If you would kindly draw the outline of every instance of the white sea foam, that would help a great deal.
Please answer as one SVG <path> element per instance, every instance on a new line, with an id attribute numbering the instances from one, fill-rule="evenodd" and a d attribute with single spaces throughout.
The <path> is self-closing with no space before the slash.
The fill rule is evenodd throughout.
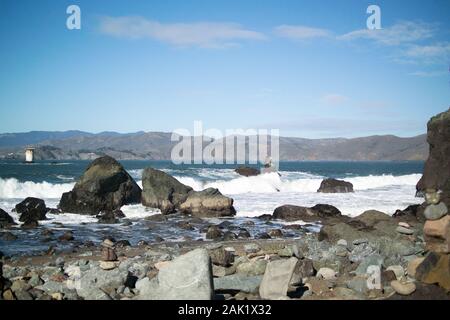
<path id="1" fill-rule="evenodd" d="M 19 182 L 17 179 L 13 178 L 4 179 L 0 178 L 0 199 L 19 198 L 33 197 L 44 198 L 60 198 L 64 192 L 70 191 L 73 187 L 74 183 L 53 184 L 48 182 L 35 183 L 30 181 L 24 182 Z"/>

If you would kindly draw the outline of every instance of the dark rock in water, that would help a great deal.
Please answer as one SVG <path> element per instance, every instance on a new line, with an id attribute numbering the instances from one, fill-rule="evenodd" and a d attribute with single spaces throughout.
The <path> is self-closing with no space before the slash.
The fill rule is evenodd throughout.
<path id="1" fill-rule="evenodd" d="M 320 186 L 317 192 L 326 193 L 347 193 L 354 192 L 353 187 L 353 186 L 350 182 L 342 181 L 344 180 L 330 179 L 326 179 L 322 181 Z"/>
<path id="2" fill-rule="evenodd" d="M 58 238 L 58 240 L 63 241 L 70 241 L 74 240 L 73 232 L 72 231 L 68 231 L 66 232 Z"/>
<path id="3" fill-rule="evenodd" d="M 272 215 L 268 214 L 264 214 L 259 216 L 256 218 L 264 221 L 268 221 L 272 219 L 273 218 L 275 218 Z M 278 218 L 281 219 L 283 218 Z"/>
<path id="4" fill-rule="evenodd" d="M 442 201 L 450 208 L 450 109 L 445 112 L 439 114 L 431 118 L 427 125 L 427 140 L 430 146 L 429 151 L 429 157 L 425 163 L 423 175 L 416 187 L 418 192 L 423 192 L 427 189 L 441 190 L 442 192 L 440 196 Z"/>
<path id="5" fill-rule="evenodd" d="M 219 217 L 234 216 L 236 212 L 233 206 L 233 199 L 222 195 L 218 189 L 209 188 L 199 192 L 190 192 L 185 202 L 182 203 L 179 207 L 180 211 L 186 214 L 190 214 L 197 217 Z"/>
<path id="6" fill-rule="evenodd" d="M 268 231 L 268 235 L 272 238 L 279 238 L 283 237 L 283 232 L 279 229 L 272 229 Z"/>
<path id="7" fill-rule="evenodd" d="M 259 233 L 256 237 L 258 239 L 271 239 L 271 237 L 268 233 L 262 232 L 263 233 Z"/>
<path id="8" fill-rule="evenodd" d="M 121 164 L 111 157 L 105 156 L 95 160 L 91 163 L 75 186 L 72 191 L 63 194 L 59 206 L 60 209 L 64 212 L 95 215 L 103 211 L 114 211 L 124 205 L 141 202 L 141 189 L 126 171 Z"/>
<path id="9" fill-rule="evenodd" d="M 148 207 L 160 209 L 163 214 L 175 213 L 177 207 L 187 199 L 188 195 L 193 189 L 190 187 L 183 184 L 173 177 L 162 171 L 151 168 L 146 168 L 143 173 L 142 180 L 143 185 L 142 200 L 142 204 Z"/>
<path id="10" fill-rule="evenodd" d="M 109 210 L 107 211 L 102 211 L 100 214 L 96 216 L 98 219 L 98 223 L 105 224 L 114 224 L 119 223 L 119 219 L 125 217 L 125 216 L 121 210 L 115 210 L 113 211 Z"/>
<path id="11" fill-rule="evenodd" d="M 168 218 L 162 214 L 154 214 L 156 215 L 152 215 L 145 218 L 145 220 L 159 222 L 164 222 L 168 220 Z"/>
<path id="12" fill-rule="evenodd" d="M 238 234 L 238 238 L 241 238 L 246 239 L 251 237 L 251 235 L 249 231 L 245 229 L 241 229 Z"/>
<path id="13" fill-rule="evenodd" d="M 249 167 L 240 167 L 236 169 L 235 168 L 235 172 L 239 174 L 240 175 L 248 177 L 251 176 L 256 176 L 260 174 L 260 170 L 258 169 L 253 168 Z"/>
<path id="14" fill-rule="evenodd" d="M 225 232 L 223 236 L 223 240 L 226 241 L 236 240 L 239 237 L 236 234 L 230 231 L 226 231 L 228 232 Z"/>
<path id="15" fill-rule="evenodd" d="M 206 239 L 216 240 L 221 238 L 223 236 L 223 232 L 216 226 L 210 226 L 207 231 L 206 234 Z"/>
<path id="16" fill-rule="evenodd" d="M 290 205 L 284 205 L 275 209 L 272 217 L 275 219 L 279 219 L 289 221 L 295 221 L 300 220 L 308 222 L 315 221 L 323 219 L 341 217 L 341 213 L 338 209 L 333 206 L 324 204 L 319 204 L 311 208 L 304 207 L 300 206 Z"/>
<path id="17" fill-rule="evenodd" d="M 137 244 L 137 246 L 147 246 L 148 244 L 148 242 L 144 240 L 140 240 Z"/>
<path id="18" fill-rule="evenodd" d="M 0 210 L 0 229 L 2 228 L 6 228 L 16 224 L 14 221 L 14 220 L 8 213 L 1 209 Z"/>
<path id="19" fill-rule="evenodd" d="M 181 229 L 186 230 L 195 230 L 195 227 L 191 225 L 192 224 L 187 221 L 181 221 L 177 223 L 176 226 Z"/>
<path id="20" fill-rule="evenodd" d="M 426 208 L 422 205 L 411 205 L 409 206 L 403 210 L 396 210 L 396 211 L 393 215 L 393 217 L 410 218 L 415 218 L 419 221 L 423 222 L 425 221 L 425 217 L 423 213 L 425 209 Z"/>
<path id="21" fill-rule="evenodd" d="M 46 219 L 46 214 L 48 210 L 44 201 L 44 200 L 32 197 L 28 197 L 20 203 L 15 206 L 15 211 L 19 214 L 21 214 L 19 221 L 24 222 L 28 220 L 35 220 L 37 221 Z"/>

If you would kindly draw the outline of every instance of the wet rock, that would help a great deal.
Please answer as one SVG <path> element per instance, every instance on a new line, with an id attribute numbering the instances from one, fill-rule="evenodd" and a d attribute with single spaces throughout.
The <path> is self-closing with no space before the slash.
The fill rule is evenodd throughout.
<path id="1" fill-rule="evenodd" d="M 304 207 L 291 205 L 284 205 L 279 207 L 274 210 L 273 217 L 275 219 L 279 219 L 287 221 L 296 221 L 300 220 L 308 222 L 313 221 L 329 218 L 337 217 L 341 216 L 341 212 L 336 208 L 330 205 L 319 204 L 311 208 Z"/>
<path id="2" fill-rule="evenodd" d="M 215 240 L 219 239 L 223 236 L 223 232 L 216 226 L 210 226 L 207 230 L 206 235 L 206 239 Z"/>
<path id="3" fill-rule="evenodd" d="M 259 292 L 262 299 L 274 300 L 277 299 L 282 299 L 286 297 L 291 279 L 294 273 L 295 268 L 299 259 L 293 257 L 286 260 L 280 260 L 272 261 L 268 263 L 265 271 L 263 279 L 260 286 Z"/>
<path id="4" fill-rule="evenodd" d="M 138 299 L 151 300 L 212 300 L 214 293 L 213 281 L 210 258 L 206 249 L 196 249 L 176 258 L 166 267 L 160 270 L 156 277 L 152 279 L 144 278 L 136 282 L 136 288 L 139 292 Z"/>
<path id="5" fill-rule="evenodd" d="M 344 181 L 335 179 L 326 179 L 322 181 L 320 186 L 317 192 L 326 193 L 347 193 L 354 192 L 353 189 L 353 185 L 349 182 Z"/>
<path id="6" fill-rule="evenodd" d="M 252 176 L 256 176 L 260 174 L 260 170 L 258 169 L 253 168 L 249 167 L 240 167 L 236 169 L 235 168 L 235 172 L 239 174 L 240 175 L 247 177 Z"/>
<path id="7" fill-rule="evenodd" d="M 255 237 L 258 239 L 271 239 L 271 237 L 268 233 L 264 232 L 260 233 Z"/>
<path id="8" fill-rule="evenodd" d="M 19 221 L 24 222 L 34 220 L 32 221 L 46 220 L 46 214 L 48 211 L 44 200 L 32 197 L 29 197 L 24 200 L 15 206 L 16 213 L 21 214 Z"/>
<path id="9" fill-rule="evenodd" d="M 16 224 L 14 221 L 14 219 L 5 211 L 1 209 L 0 210 L 0 229 L 5 228 L 7 228 Z"/>
<path id="10" fill-rule="evenodd" d="M 26 220 L 21 226 L 22 229 L 33 229 L 39 226 L 39 225 L 38 221 L 34 220 Z"/>
<path id="11" fill-rule="evenodd" d="M 121 210 L 108 210 L 104 211 L 100 212 L 101 213 L 95 217 L 98 218 L 98 223 L 105 224 L 114 224 L 119 223 L 121 218 L 125 217 L 125 216 Z"/>
<path id="12" fill-rule="evenodd" d="M 70 241 L 74 240 L 74 236 L 72 231 L 68 231 L 66 232 L 58 238 L 61 241 Z"/>
<path id="13" fill-rule="evenodd" d="M 241 229 L 243 230 L 240 230 L 237 236 L 238 238 L 243 239 L 247 239 L 251 237 L 251 235 L 249 231 L 245 229 Z"/>
<path id="14" fill-rule="evenodd" d="M 414 218 L 419 221 L 424 221 L 425 219 L 424 215 L 423 213 L 425 208 L 421 205 L 411 205 L 409 206 L 403 210 L 396 210 L 396 211 L 393 215 L 394 218 Z"/>
<path id="15" fill-rule="evenodd" d="M 236 234 L 230 231 L 228 231 L 224 233 L 223 238 L 224 241 L 230 241 L 235 240 L 239 237 Z"/>
<path id="16" fill-rule="evenodd" d="M 268 231 L 268 235 L 272 238 L 279 238 L 283 237 L 283 234 L 282 230 L 278 229 L 272 229 Z"/>
<path id="17" fill-rule="evenodd" d="M 5 241 L 14 241 L 18 239 L 18 237 L 12 233 L 10 232 L 6 232 L 2 234 L 1 235 L 1 239 Z"/>
<path id="18" fill-rule="evenodd" d="M 240 274 L 235 274 L 227 276 L 218 278 L 214 278 L 214 287 L 216 291 L 221 292 L 235 292 L 237 291 L 249 293 L 256 293 L 258 292 L 263 276 L 247 276 Z"/>
<path id="19" fill-rule="evenodd" d="M 124 205 L 141 202 L 141 189 L 126 171 L 121 164 L 111 157 L 105 156 L 93 161 L 89 166 L 71 191 L 63 194 L 58 207 L 64 212 L 96 215 L 103 211 L 113 211 L 119 209 Z"/>

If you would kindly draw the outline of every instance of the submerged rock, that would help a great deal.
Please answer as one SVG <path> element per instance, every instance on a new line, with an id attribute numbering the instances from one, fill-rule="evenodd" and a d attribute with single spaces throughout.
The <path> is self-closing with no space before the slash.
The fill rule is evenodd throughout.
<path id="1" fill-rule="evenodd" d="M 91 163 L 75 186 L 71 192 L 64 193 L 58 206 L 63 212 L 74 213 L 96 215 L 103 211 L 114 211 L 127 204 L 139 203 L 141 199 L 141 189 L 126 171 L 121 164 L 111 157 L 105 156 L 95 160 Z"/>

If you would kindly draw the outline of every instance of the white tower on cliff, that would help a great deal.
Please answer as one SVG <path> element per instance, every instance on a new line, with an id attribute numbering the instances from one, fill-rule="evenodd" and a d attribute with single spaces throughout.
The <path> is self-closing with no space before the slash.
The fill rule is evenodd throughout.
<path id="1" fill-rule="evenodd" d="M 25 161 L 26 163 L 30 163 L 34 162 L 34 150 L 36 149 L 32 148 L 26 148 L 25 153 Z"/>

